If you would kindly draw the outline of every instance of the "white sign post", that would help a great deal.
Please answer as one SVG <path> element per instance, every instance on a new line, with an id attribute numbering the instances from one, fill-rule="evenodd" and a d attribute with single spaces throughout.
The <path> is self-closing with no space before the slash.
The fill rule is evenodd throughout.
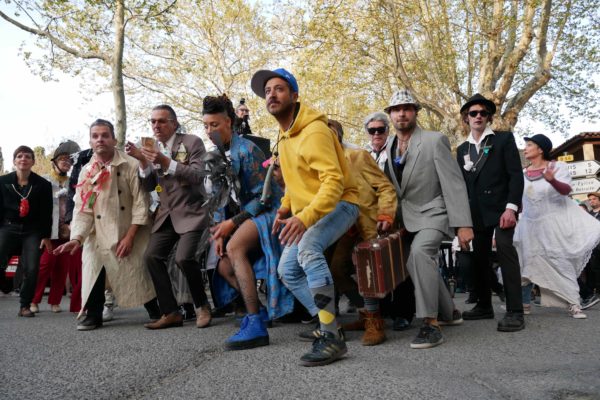
<path id="1" fill-rule="evenodd" d="M 582 161 L 570 163 L 569 162 L 568 167 L 569 173 L 572 178 L 576 178 L 590 176 L 595 176 L 600 170 L 600 164 L 594 160 L 588 161 Z"/>
<path id="2" fill-rule="evenodd" d="M 600 189 L 600 181 L 596 178 L 585 178 L 583 179 L 576 179 L 571 182 L 572 191 L 570 195 L 584 194 L 594 192 L 598 192 Z"/>

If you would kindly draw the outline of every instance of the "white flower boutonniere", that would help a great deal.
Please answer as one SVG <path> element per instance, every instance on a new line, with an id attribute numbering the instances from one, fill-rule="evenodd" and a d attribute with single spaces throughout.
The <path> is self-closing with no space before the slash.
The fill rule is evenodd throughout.
<path id="1" fill-rule="evenodd" d="M 469 154 L 465 154 L 463 157 L 464 161 L 464 165 L 463 167 L 468 173 L 473 167 L 474 163 L 470 160 L 470 156 Z"/>

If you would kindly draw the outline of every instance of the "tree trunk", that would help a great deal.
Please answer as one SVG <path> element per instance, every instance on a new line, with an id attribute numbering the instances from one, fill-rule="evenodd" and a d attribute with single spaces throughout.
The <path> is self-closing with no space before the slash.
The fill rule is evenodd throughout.
<path id="1" fill-rule="evenodd" d="M 114 18 L 115 44 L 111 66 L 112 67 L 111 88 L 113 95 L 115 107 L 115 119 L 116 135 L 119 149 L 124 147 L 127 126 L 126 117 L 126 109 L 123 76 L 123 58 L 125 31 L 124 15 L 125 13 L 124 0 L 117 0 Z"/>

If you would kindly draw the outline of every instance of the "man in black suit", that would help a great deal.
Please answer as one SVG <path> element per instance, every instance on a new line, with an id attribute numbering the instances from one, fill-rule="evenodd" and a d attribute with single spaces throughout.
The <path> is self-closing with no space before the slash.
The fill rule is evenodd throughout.
<path id="1" fill-rule="evenodd" d="M 580 287 L 580 294 L 582 299 L 581 306 L 582 309 L 587 309 L 599 303 L 600 303 L 600 246 L 597 246 L 594 250 L 583 272 L 578 280 Z M 599 221 L 600 221 L 600 192 L 594 192 L 587 195 L 588 201 L 591 209 L 588 213 L 591 215 Z"/>
<path id="2" fill-rule="evenodd" d="M 470 134 L 467 140 L 457 148 L 457 158 L 467 186 L 475 236 L 473 243 L 473 283 L 479 300 L 474 308 L 463 313 L 463 320 L 494 319 L 494 313 L 491 302 L 490 276 L 492 241 L 495 236 L 499 264 L 501 268 L 506 296 L 506 313 L 503 319 L 498 322 L 498 330 L 508 332 L 522 330 L 524 326 L 520 267 L 517 253 L 513 245 L 513 236 L 519 206 L 522 200 L 524 181 L 518 150 L 512 132 L 494 132 L 490 127 L 496 108 L 495 103 L 476 93 L 461 109 L 462 120 L 470 127 Z"/>

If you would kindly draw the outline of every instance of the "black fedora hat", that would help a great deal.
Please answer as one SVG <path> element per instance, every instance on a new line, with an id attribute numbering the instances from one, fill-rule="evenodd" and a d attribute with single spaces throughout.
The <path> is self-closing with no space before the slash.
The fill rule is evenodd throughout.
<path id="1" fill-rule="evenodd" d="M 537 134 L 530 137 L 524 137 L 523 140 L 526 141 L 531 141 L 537 145 L 541 148 L 543 152 L 543 156 L 545 160 L 550 160 L 550 153 L 552 149 L 553 145 L 550 139 L 546 136 L 542 134 Z"/>
<path id="2" fill-rule="evenodd" d="M 483 105 L 490 111 L 492 115 L 496 113 L 496 106 L 494 102 L 486 98 L 480 94 L 476 93 L 461 107 L 460 111 L 461 115 L 464 111 L 469 109 L 472 105 L 479 104 Z"/>

